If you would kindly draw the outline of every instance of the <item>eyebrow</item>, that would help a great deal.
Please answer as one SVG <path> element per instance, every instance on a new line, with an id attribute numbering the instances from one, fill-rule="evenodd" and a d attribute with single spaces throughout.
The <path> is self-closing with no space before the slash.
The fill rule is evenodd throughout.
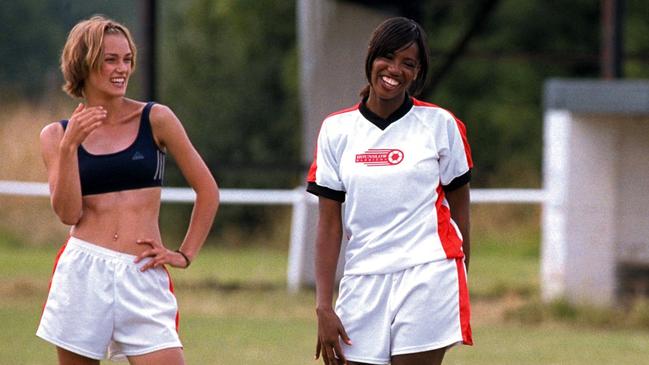
<path id="1" fill-rule="evenodd" d="M 104 56 L 120 56 L 120 54 L 118 53 L 104 53 Z M 130 52 L 123 55 L 125 56 L 125 57 L 134 55 Z"/>

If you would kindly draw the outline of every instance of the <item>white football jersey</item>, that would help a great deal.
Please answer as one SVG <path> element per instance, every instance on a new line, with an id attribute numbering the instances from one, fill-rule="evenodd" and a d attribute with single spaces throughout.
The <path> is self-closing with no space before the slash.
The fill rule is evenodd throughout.
<path id="1" fill-rule="evenodd" d="M 463 257 L 461 233 L 451 218 L 444 192 L 462 186 L 470 181 L 470 172 L 473 164 L 464 124 L 449 112 L 435 105 L 407 97 L 402 106 L 386 120 L 375 115 L 362 103 L 330 115 L 324 120 L 318 137 L 315 157 L 308 175 L 308 191 L 317 195 L 344 202 L 343 225 L 348 241 L 345 253 L 345 275 L 390 273 L 435 260 Z"/>

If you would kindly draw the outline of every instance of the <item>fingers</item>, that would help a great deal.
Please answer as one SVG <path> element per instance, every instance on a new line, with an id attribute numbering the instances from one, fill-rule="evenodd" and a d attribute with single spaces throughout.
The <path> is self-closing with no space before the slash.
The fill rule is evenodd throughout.
<path id="1" fill-rule="evenodd" d="M 151 239 L 139 239 L 135 242 L 138 244 L 143 245 L 147 245 L 151 247 L 151 248 L 155 248 L 156 246 L 156 241 Z"/>
<path id="2" fill-rule="evenodd" d="M 339 342 L 337 342 L 333 349 L 334 351 L 335 358 L 337 359 L 337 363 L 342 364 L 347 364 L 347 361 L 345 357 Z"/>
<path id="3" fill-rule="evenodd" d="M 86 106 L 82 103 L 79 103 L 78 105 L 73 112 L 72 115 L 74 115 L 82 111 L 85 107 Z"/>
<path id="4" fill-rule="evenodd" d="M 352 341 L 351 340 L 347 334 L 344 327 L 341 324 L 340 331 L 340 336 L 344 343 L 350 346 L 352 345 Z"/>
<path id="5" fill-rule="evenodd" d="M 333 353 L 333 348 L 328 346 L 325 346 L 325 350 L 323 353 L 323 362 L 327 365 L 335 365 L 335 357 Z"/>
<path id="6" fill-rule="evenodd" d="M 79 104 L 69 119 L 68 127 L 66 130 L 66 135 L 74 144 L 81 144 L 87 137 L 90 133 L 100 126 L 107 119 L 107 112 L 102 106 L 87 107 L 83 104 Z"/>
<path id="7" fill-rule="evenodd" d="M 77 125 L 79 128 L 88 133 L 98 126 L 106 119 L 107 115 L 107 111 L 101 107 L 90 107 L 85 109 L 74 115 L 71 119 L 74 119 L 73 123 Z"/>
<path id="8" fill-rule="evenodd" d="M 82 104 L 79 105 L 74 111 L 69 120 L 79 123 L 84 120 L 88 119 L 95 118 L 95 119 L 105 117 L 107 115 L 107 111 L 101 106 L 86 107 Z"/>
<path id="9" fill-rule="evenodd" d="M 324 344 L 325 351 L 323 351 L 323 359 L 324 363 L 328 365 L 332 365 L 347 364 L 346 360 L 341 349 L 339 344 L 336 341 L 336 344 Z"/>
<path id="10" fill-rule="evenodd" d="M 136 241 L 137 244 L 150 246 L 151 248 L 144 251 L 139 255 L 138 255 L 134 261 L 136 264 L 145 258 L 150 257 L 151 259 L 139 269 L 143 272 L 149 269 L 157 267 L 167 262 L 166 257 L 168 250 L 160 243 L 155 240 L 149 239 L 140 239 Z"/>
<path id="11" fill-rule="evenodd" d="M 156 240 L 150 239 L 139 239 L 135 242 L 140 245 L 145 245 L 150 247 L 142 252 L 135 258 L 134 262 L 137 263 L 146 258 L 150 258 L 151 259 L 140 268 L 141 271 L 145 271 L 149 269 L 164 265 L 170 265 L 177 268 L 182 268 L 184 269 L 188 267 L 188 262 L 183 255 L 178 252 L 167 249 L 163 244 Z"/>
<path id="12" fill-rule="evenodd" d="M 316 350 L 314 358 L 314 360 L 317 360 L 320 356 L 321 347 L 321 343 L 319 339 L 318 338 L 316 346 Z"/>
<path id="13" fill-rule="evenodd" d="M 345 330 L 343 325 L 339 318 L 333 310 L 317 310 L 318 322 L 318 342 L 316 348 L 316 360 L 320 354 L 324 364 L 330 365 L 348 364 L 343 351 L 343 344 L 351 346 L 352 342 Z"/>
<path id="14" fill-rule="evenodd" d="M 325 365 L 332 365 L 347 364 L 347 361 L 341 346 L 337 340 L 332 341 L 322 340 L 319 339 L 316 346 L 316 353 L 314 359 L 317 360 L 322 354 L 322 360 Z"/>

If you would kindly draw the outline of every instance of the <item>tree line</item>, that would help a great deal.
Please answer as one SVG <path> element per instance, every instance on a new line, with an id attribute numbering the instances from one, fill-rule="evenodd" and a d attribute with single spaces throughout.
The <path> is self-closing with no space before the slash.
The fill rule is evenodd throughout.
<path id="1" fill-rule="evenodd" d="M 222 186 L 241 188 L 292 188 L 301 184 L 306 167 L 300 159 L 301 142 L 295 0 L 159 0 L 158 5 L 158 101 L 171 105 L 181 118 L 190 136 Z M 540 187 L 542 148 L 542 87 L 547 78 L 598 78 L 601 29 L 600 0 L 503 0 L 498 2 L 464 51 L 435 88 L 422 95 L 422 99 L 447 107 L 466 123 L 476 165 L 473 187 Z M 124 0 L 109 1 L 101 0 L 22 1 L 0 0 L 0 95 L 2 104 L 21 99 L 40 100 L 60 94 L 59 53 L 68 31 L 79 20 L 99 12 L 124 23 L 137 35 L 141 28 L 136 2 Z M 427 31 L 432 53 L 431 75 L 440 68 L 476 14 L 476 1 L 421 1 L 419 21 Z M 649 3 L 641 0 L 626 0 L 624 19 L 624 73 L 627 78 L 648 78 L 649 32 Z M 168 179 L 170 185 L 182 184 L 181 177 L 172 167 Z M 140 89 L 136 78 L 130 93 L 137 98 Z"/>

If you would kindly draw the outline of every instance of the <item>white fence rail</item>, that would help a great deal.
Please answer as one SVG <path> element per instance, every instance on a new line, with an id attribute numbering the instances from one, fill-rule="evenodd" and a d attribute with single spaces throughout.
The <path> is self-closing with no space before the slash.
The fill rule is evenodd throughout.
<path id="1" fill-rule="evenodd" d="M 221 204 L 260 205 L 291 205 L 293 209 L 291 225 L 291 232 L 287 273 L 287 281 L 289 290 L 294 291 L 298 290 L 302 280 L 301 268 L 304 263 L 304 249 L 307 225 L 308 204 L 317 204 L 317 198 L 305 191 L 304 187 L 298 187 L 292 190 L 240 189 L 220 189 L 220 196 Z M 471 189 L 471 203 L 524 203 L 543 203 L 547 197 L 545 191 L 540 189 Z M 49 197 L 49 188 L 47 183 L 15 181 L 0 181 L 0 195 Z M 195 194 L 191 188 L 182 188 L 164 187 L 162 191 L 162 201 L 173 203 L 192 203 L 195 198 Z"/>
<path id="2" fill-rule="evenodd" d="M 294 205 L 304 201 L 316 203 L 317 199 L 304 191 L 303 186 L 292 190 L 252 189 L 220 189 L 221 197 L 221 203 L 226 204 L 259 205 Z M 546 197 L 545 191 L 541 189 L 471 189 L 471 203 L 542 203 Z M 49 196 L 48 183 L 0 180 L 0 195 L 33 196 L 40 196 L 45 197 Z M 181 188 L 167 187 L 162 189 L 162 202 L 191 203 L 196 198 L 191 188 Z"/>

